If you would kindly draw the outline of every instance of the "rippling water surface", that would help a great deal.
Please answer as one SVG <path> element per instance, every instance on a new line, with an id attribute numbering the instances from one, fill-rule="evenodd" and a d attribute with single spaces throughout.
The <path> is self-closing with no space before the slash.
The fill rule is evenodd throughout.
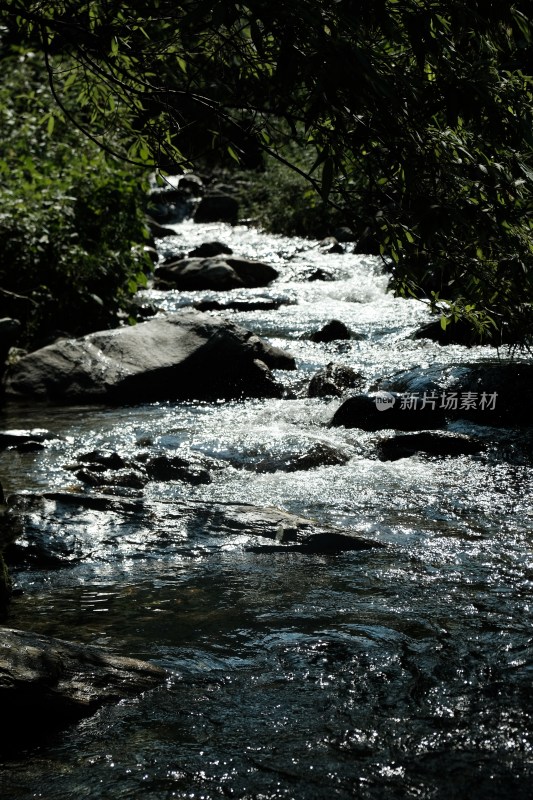
<path id="1" fill-rule="evenodd" d="M 219 238 L 238 254 L 267 260 L 280 270 L 280 278 L 268 288 L 218 294 L 149 292 L 150 299 L 166 311 L 200 300 L 257 297 L 284 301 L 277 311 L 227 312 L 229 317 L 295 354 L 299 370 L 278 375 L 294 396 L 290 399 L 206 404 L 166 403 L 124 408 L 2 409 L 1 428 L 44 427 L 62 436 L 40 453 L 1 453 L 0 468 L 7 491 L 69 489 L 78 483 L 64 467 L 77 453 L 103 446 L 128 455 L 146 440 L 158 449 L 199 452 L 223 462 L 209 486 L 151 482 L 144 492 L 150 500 L 233 501 L 274 506 L 360 532 L 388 546 L 382 549 L 323 556 L 299 553 L 251 552 L 246 534 L 190 538 L 151 558 L 149 530 L 144 550 L 128 549 L 129 526 L 121 521 L 123 536 L 115 557 L 95 555 L 67 569 L 18 572 L 15 579 L 24 593 L 13 602 L 9 625 L 111 647 L 120 653 L 152 660 L 171 671 L 166 685 L 141 697 L 106 708 L 37 749 L 0 766 L 1 795 L 4 800 L 34 798 L 289 798 L 531 798 L 533 782 L 532 472 L 528 462 L 513 455 L 524 433 L 456 422 L 450 429 L 475 433 L 488 443 L 483 455 L 436 459 L 422 455 L 387 463 L 375 459 L 375 442 L 385 434 L 326 427 L 340 400 L 306 399 L 303 390 L 313 372 L 330 361 L 347 364 L 362 372 L 367 387 L 398 369 L 494 358 L 489 348 L 444 347 L 409 337 L 428 316 L 422 305 L 390 296 L 377 258 L 323 254 L 315 242 L 263 235 L 249 228 L 184 223 L 161 245 L 165 253 Z M 299 472 L 260 474 L 242 468 L 263 458 L 304 451 L 317 441 L 332 444 L 350 456 L 346 464 Z M 357 341 L 314 344 L 307 336 L 333 317 L 365 337 Z M 306 280 L 317 266 L 334 274 L 332 282 Z M 153 521 L 162 534 L 165 517 Z"/>

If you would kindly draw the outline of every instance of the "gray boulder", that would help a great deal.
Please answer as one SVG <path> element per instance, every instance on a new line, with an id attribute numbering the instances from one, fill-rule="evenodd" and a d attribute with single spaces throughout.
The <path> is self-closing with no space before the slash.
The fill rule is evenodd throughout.
<path id="1" fill-rule="evenodd" d="M 236 398 L 244 396 L 282 396 L 282 387 L 273 379 L 270 369 L 295 369 L 295 363 L 291 355 L 269 344 L 245 329 L 225 320 L 215 319 L 196 311 L 178 313 L 152 319 L 134 326 L 94 333 L 78 339 L 64 339 L 27 355 L 7 370 L 4 382 L 5 393 L 9 399 L 30 398 L 63 403 L 92 402 L 133 403 L 166 399 L 199 399 Z"/>
<path id="2" fill-rule="evenodd" d="M 0 628 L 0 703 L 8 737 L 3 737 L 4 747 L 28 744 L 49 731 L 91 714 L 104 704 L 113 703 L 157 686 L 165 680 L 167 673 L 157 666 L 135 659 L 118 656 L 97 647 L 77 644 L 9 628 Z"/>
<path id="3" fill-rule="evenodd" d="M 156 273 L 156 288 L 172 288 L 185 291 L 208 290 L 222 291 L 237 288 L 253 288 L 266 286 L 280 274 L 271 266 L 262 262 L 246 259 L 221 256 L 203 258 L 199 257 L 185 258 L 161 266 Z"/>

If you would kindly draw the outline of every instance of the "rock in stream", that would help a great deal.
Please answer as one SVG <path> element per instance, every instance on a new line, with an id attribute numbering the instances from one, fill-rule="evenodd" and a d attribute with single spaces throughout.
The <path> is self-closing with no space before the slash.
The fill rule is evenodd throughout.
<path id="1" fill-rule="evenodd" d="M 73 643 L 28 632 L 2 627 L 0 631 L 0 705 L 4 722 L 1 750 L 10 749 L 37 741 L 49 732 L 95 712 L 102 705 L 116 702 L 155 687 L 166 679 L 167 673 L 155 665 L 135 659 L 118 656 L 101 648 Z"/>
<path id="2" fill-rule="evenodd" d="M 60 339 L 53 344 L 29 354 L 8 369 L 3 386 L 8 399 L 31 398 L 63 403 L 92 402 L 133 403 L 168 399 L 208 399 L 246 397 L 280 397 L 283 389 L 271 374 L 270 369 L 295 369 L 295 363 L 291 355 L 271 345 L 245 329 L 226 320 L 213 318 L 199 312 L 183 312 L 155 318 L 141 324 L 91 334 L 77 339 Z"/>

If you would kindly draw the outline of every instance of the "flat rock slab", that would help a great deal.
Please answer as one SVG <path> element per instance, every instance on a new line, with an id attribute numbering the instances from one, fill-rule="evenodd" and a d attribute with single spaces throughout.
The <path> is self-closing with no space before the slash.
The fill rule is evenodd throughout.
<path id="1" fill-rule="evenodd" d="M 133 696 L 161 684 L 168 675 L 164 670 L 152 664 L 138 660 L 119 656 L 100 648 L 77 644 L 32 633 L 1 627 L 0 632 L 0 706 L 5 724 L 3 742 L 4 747 L 28 742 L 52 729 L 89 715 L 103 705 Z"/>
<path id="2" fill-rule="evenodd" d="M 179 556 L 201 548 L 206 553 L 220 548 L 222 539 L 226 545 L 237 533 L 245 547 L 258 547 L 265 538 L 271 545 L 295 548 L 307 552 L 331 552 L 381 547 L 380 543 L 351 531 L 331 526 L 275 508 L 262 508 L 242 503 L 179 501 L 156 501 L 146 498 L 122 498 L 99 494 L 62 493 L 20 494 L 9 498 L 11 513 L 17 517 L 21 526 L 21 535 L 6 551 L 6 560 L 12 567 L 51 568 L 74 567 L 79 563 L 113 563 L 120 571 L 120 562 L 135 558 L 137 563 L 143 560 L 158 570 L 161 558 L 171 559 L 173 551 Z"/>
<path id="3" fill-rule="evenodd" d="M 282 388 L 271 375 L 269 369 L 295 369 L 295 363 L 291 355 L 269 344 L 245 329 L 224 319 L 216 319 L 196 311 L 178 313 L 155 318 L 137 325 L 95 333 L 76 339 L 61 339 L 51 345 L 31 353 L 9 368 L 4 379 L 5 394 L 9 399 L 32 398 L 61 403 L 93 402 L 132 403 L 170 399 L 211 399 L 250 396 L 281 396 Z"/>

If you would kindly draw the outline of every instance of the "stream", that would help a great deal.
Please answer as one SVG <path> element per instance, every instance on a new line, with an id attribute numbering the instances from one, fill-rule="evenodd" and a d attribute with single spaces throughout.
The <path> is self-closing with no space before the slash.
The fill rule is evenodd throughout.
<path id="1" fill-rule="evenodd" d="M 67 492 L 78 481 L 64 467 L 79 453 L 104 447 L 128 456 L 142 443 L 170 452 L 195 452 L 223 462 L 210 484 L 194 486 L 177 481 L 148 483 L 143 496 L 170 511 L 154 518 L 160 532 L 172 524 L 172 500 L 234 502 L 274 507 L 359 533 L 387 547 L 331 555 L 254 550 L 247 534 L 184 537 L 179 547 L 151 550 L 148 531 L 144 551 L 127 543 L 139 535 L 124 522 L 87 515 L 86 526 L 121 525 L 122 543 L 63 569 L 13 569 L 17 589 L 7 623 L 11 627 L 112 648 L 116 653 L 153 661 L 170 671 L 165 686 L 101 710 L 33 749 L 0 764 L 1 800 L 212 799 L 216 798 L 322 800 L 336 798 L 530 800 L 533 783 L 533 488 L 531 461 L 512 455 L 524 432 L 456 420 L 448 430 L 475 435 L 488 444 L 481 454 L 437 458 L 421 454 L 387 463 L 376 459 L 375 444 L 388 433 L 327 427 L 341 399 L 306 397 L 310 376 L 330 362 L 349 365 L 363 376 L 364 389 L 401 369 L 492 360 L 498 355 L 489 347 L 443 346 L 411 335 L 431 317 L 422 303 L 392 297 L 378 257 L 325 253 L 316 241 L 267 235 L 249 227 L 185 222 L 175 226 L 176 235 L 159 241 L 162 256 L 216 239 L 230 246 L 236 255 L 267 261 L 281 274 L 268 288 L 210 292 L 145 291 L 146 298 L 166 312 L 207 300 L 277 300 L 278 309 L 218 312 L 295 355 L 297 371 L 275 373 L 289 391 L 288 398 L 226 402 L 165 402 L 126 407 L 7 406 L 0 409 L 0 429 L 43 428 L 60 436 L 39 452 L 1 451 L 0 471 L 6 492 Z M 348 455 L 347 463 L 294 472 L 256 472 L 247 468 L 261 459 L 303 451 L 318 442 L 332 445 Z M 312 342 L 308 336 L 331 319 L 339 319 L 362 338 L 325 344 Z M 331 274 L 332 280 L 308 280 L 317 268 Z"/>

